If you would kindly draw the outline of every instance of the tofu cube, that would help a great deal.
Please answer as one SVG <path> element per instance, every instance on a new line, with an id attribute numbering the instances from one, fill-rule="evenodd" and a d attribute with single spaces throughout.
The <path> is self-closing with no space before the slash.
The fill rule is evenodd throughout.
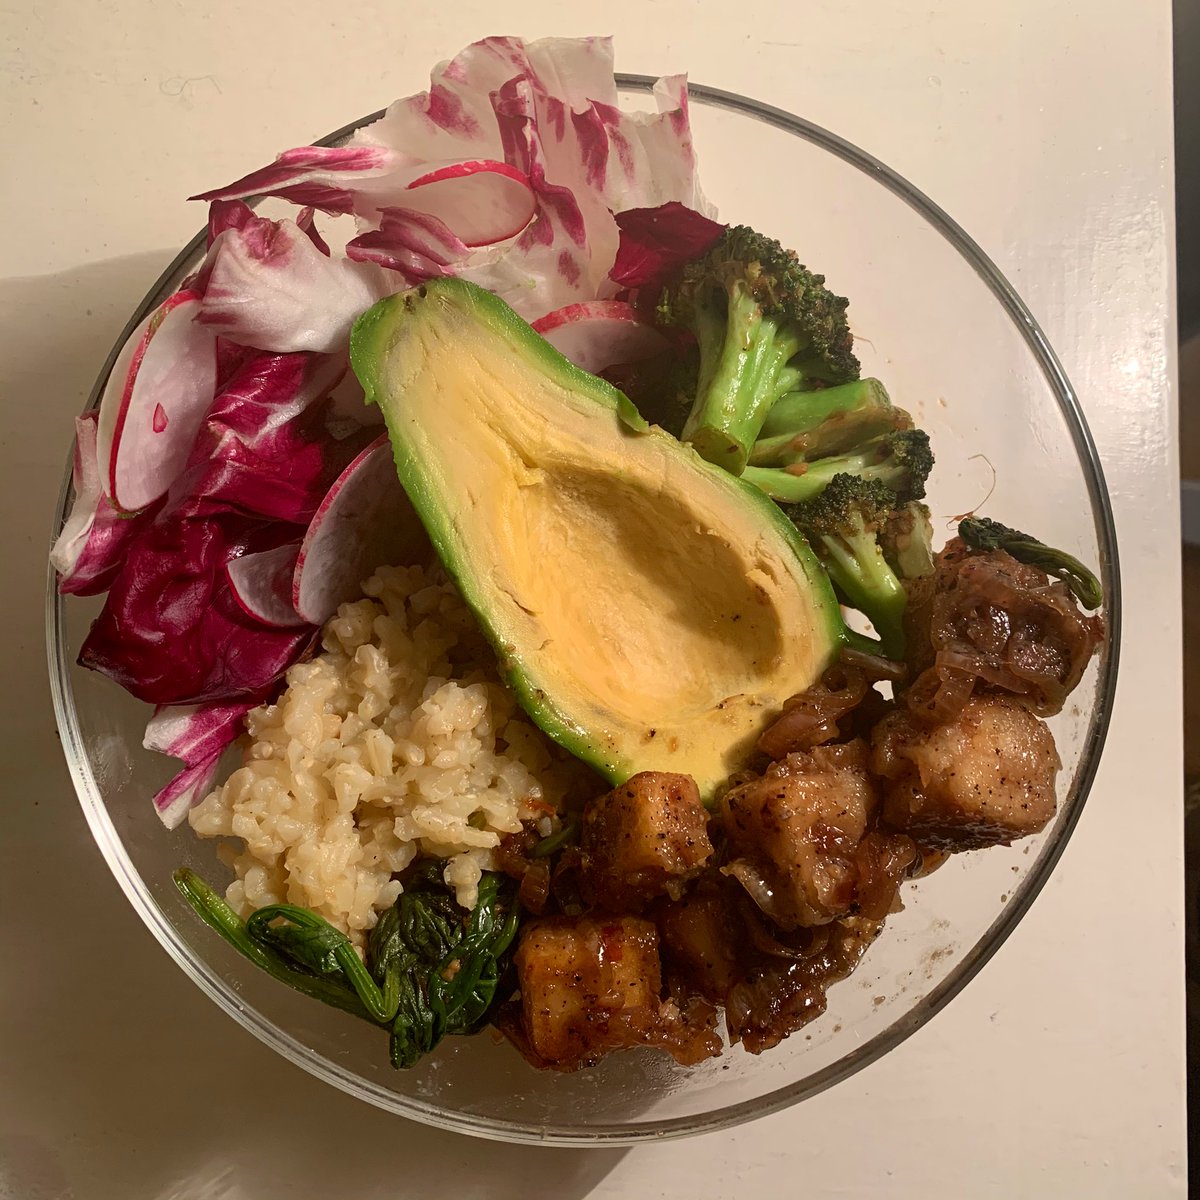
<path id="1" fill-rule="evenodd" d="M 521 996 L 522 1024 L 531 1049 L 546 1065 L 568 1070 L 593 1063 L 610 1050 L 645 1043 L 654 1031 L 660 1016 L 661 971 L 656 928 L 650 921 L 629 916 L 617 918 L 557 917 L 536 921 L 524 930 L 514 959 Z"/>
<path id="2" fill-rule="evenodd" d="M 707 832 L 708 814 L 700 800 L 697 788 L 690 775 L 645 771 L 588 804 L 583 815 L 580 890 L 587 904 L 614 912 L 639 912 L 653 898 L 665 894 L 678 899 L 685 884 L 699 873 L 714 851 Z"/>
<path id="3" fill-rule="evenodd" d="M 964 851 L 1012 841 L 1041 831 L 1056 812 L 1056 779 L 1060 764 L 1053 737 L 1047 725 L 1015 700 L 998 697 L 974 697 L 954 720 L 928 730 L 901 711 L 885 719 L 873 733 L 874 769 L 886 781 L 883 814 L 889 825 L 906 833 L 923 847 L 948 851 Z"/>

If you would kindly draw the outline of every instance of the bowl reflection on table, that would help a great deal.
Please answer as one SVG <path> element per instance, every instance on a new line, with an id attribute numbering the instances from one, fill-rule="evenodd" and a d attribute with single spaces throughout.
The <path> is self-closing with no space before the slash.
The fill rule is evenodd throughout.
<path id="1" fill-rule="evenodd" d="M 619 1144 L 717 1129 L 780 1109 L 835 1084 L 901 1042 L 960 990 L 1003 942 L 1048 877 L 1079 815 L 1100 756 L 1115 680 L 1120 598 L 1112 520 L 1098 461 L 1072 389 L 1039 329 L 1011 288 L 963 231 L 901 178 L 836 136 L 752 100 L 692 85 L 691 117 L 706 191 L 724 216 L 778 236 L 852 302 L 850 313 L 864 375 L 877 375 L 930 434 L 938 457 L 929 497 L 938 538 L 951 535 L 950 517 L 987 503 L 987 512 L 1099 566 L 1106 589 L 1110 643 L 1062 714 L 1051 721 L 1063 763 L 1058 817 L 1040 836 L 1012 847 L 958 856 L 929 878 L 904 888 L 905 910 L 892 917 L 854 975 L 831 989 L 826 1015 L 759 1058 L 736 1048 L 695 1068 L 683 1068 L 656 1052 L 626 1052 L 576 1075 L 534 1072 L 511 1048 L 488 1035 L 451 1039 L 409 1072 L 390 1069 L 385 1033 L 295 994 L 266 977 L 199 922 L 170 882 L 178 865 L 219 878 L 213 844 L 161 826 L 148 798 L 173 774 L 172 762 L 140 748 L 149 710 L 106 679 L 76 667 L 75 657 L 100 601 L 62 600 L 50 585 L 47 616 L 52 680 L 60 732 L 85 814 L 106 860 L 140 916 L 179 965 L 236 1020 L 286 1057 L 345 1091 L 403 1115 L 455 1130 L 508 1140 Z M 175 287 L 203 247 L 200 239 L 188 247 L 135 314 L 131 325 Z M 624 99 L 643 102 L 650 80 L 620 76 Z M 229 1072 L 234 1078 L 239 1041 L 229 1039 Z"/>

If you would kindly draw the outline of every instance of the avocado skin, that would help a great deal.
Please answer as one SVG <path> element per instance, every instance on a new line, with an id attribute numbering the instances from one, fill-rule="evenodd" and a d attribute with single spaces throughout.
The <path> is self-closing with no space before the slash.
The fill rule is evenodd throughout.
<path id="1" fill-rule="evenodd" d="M 386 402 L 390 390 L 385 370 L 388 358 L 402 337 L 405 322 L 429 319 L 450 306 L 473 319 L 505 346 L 506 353 L 555 382 L 614 414 L 631 437 L 666 438 L 697 472 L 708 473 L 739 494 L 741 501 L 790 548 L 801 566 L 817 614 L 824 616 L 828 664 L 848 637 L 831 584 L 802 535 L 765 493 L 701 459 L 692 450 L 645 420 L 626 395 L 606 381 L 572 364 L 501 299 L 467 281 L 447 276 L 381 300 L 357 319 L 351 332 L 350 359 L 368 403 L 380 405 L 387 421 L 398 477 L 423 522 L 437 554 L 497 652 L 501 673 L 524 709 L 544 733 L 611 782 L 622 783 L 638 770 L 636 748 L 646 733 L 643 727 L 613 734 L 585 728 L 533 682 L 523 651 L 496 624 L 474 570 L 463 560 L 462 547 L 443 504 L 403 433 L 398 433 L 393 411 Z M 715 781 L 697 780 L 707 802 L 711 797 Z"/>

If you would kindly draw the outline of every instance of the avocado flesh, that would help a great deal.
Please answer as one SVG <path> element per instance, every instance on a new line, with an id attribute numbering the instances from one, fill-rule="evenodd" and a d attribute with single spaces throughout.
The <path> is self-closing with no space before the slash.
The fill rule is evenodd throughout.
<path id="1" fill-rule="evenodd" d="M 688 772 L 707 797 L 745 761 L 757 737 L 785 699 L 815 682 L 838 649 L 845 632 L 829 582 L 803 540 L 769 499 L 643 420 L 620 391 L 571 365 L 499 299 L 464 281 L 444 278 L 380 302 L 359 319 L 352 334 L 351 358 L 368 400 L 379 405 L 385 417 L 400 479 L 444 564 L 487 633 L 522 706 L 547 734 L 616 783 L 643 769 Z"/>

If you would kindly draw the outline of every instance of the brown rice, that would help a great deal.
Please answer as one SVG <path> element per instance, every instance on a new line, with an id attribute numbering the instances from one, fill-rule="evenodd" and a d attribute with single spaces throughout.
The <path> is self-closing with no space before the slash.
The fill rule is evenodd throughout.
<path id="1" fill-rule="evenodd" d="M 238 877 L 228 888 L 227 899 L 243 916 L 268 903 L 287 902 L 312 908 L 359 943 L 401 889 L 392 877 L 420 854 L 445 858 L 444 878 L 464 907 L 474 905 L 480 873 L 492 867 L 494 848 L 524 821 L 543 821 L 543 832 L 572 789 L 593 785 L 596 777 L 534 728 L 497 675 L 496 660 L 465 604 L 440 567 L 383 568 L 363 586 L 367 599 L 342 605 L 323 630 L 321 654 L 288 670 L 286 689 L 276 703 L 254 709 L 246 718 L 250 740 L 242 766 L 190 813 L 191 826 L 199 835 L 239 839 L 221 852 Z"/>

